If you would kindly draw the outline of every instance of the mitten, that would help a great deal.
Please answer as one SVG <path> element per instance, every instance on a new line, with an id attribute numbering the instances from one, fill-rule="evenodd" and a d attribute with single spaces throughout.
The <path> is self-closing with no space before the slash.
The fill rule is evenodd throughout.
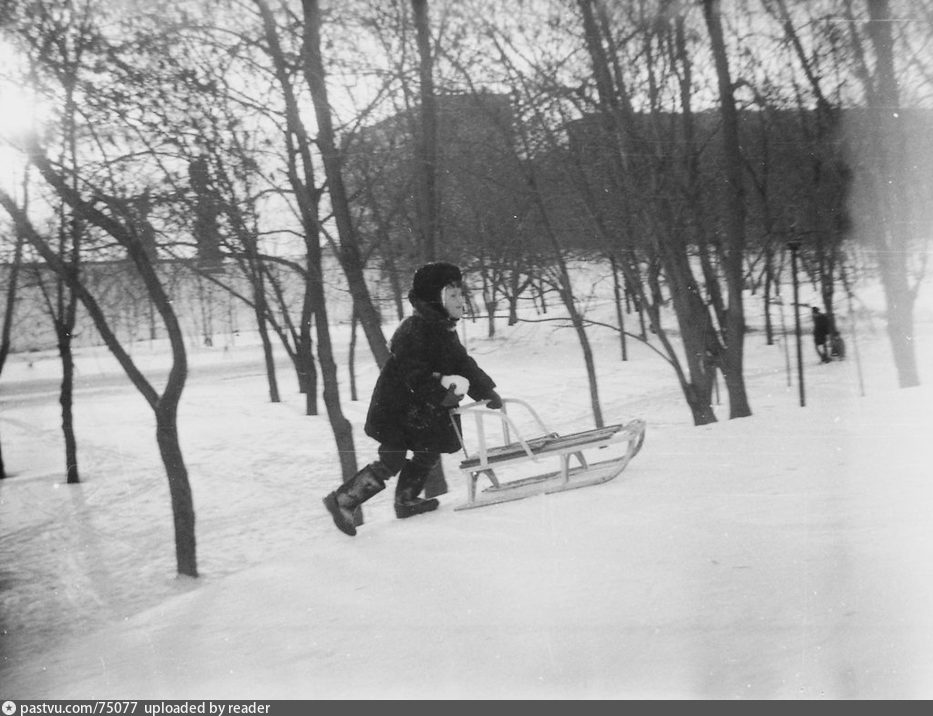
<path id="1" fill-rule="evenodd" d="M 448 389 L 453 388 L 457 395 L 464 397 L 468 392 L 470 387 L 470 383 L 468 379 L 459 375 L 445 375 L 440 377 L 440 381 L 442 386 Z"/>
<path id="2" fill-rule="evenodd" d="M 493 409 L 501 409 L 503 406 L 502 398 L 497 392 L 493 390 L 489 394 L 486 399 L 486 407 Z"/>
<path id="3" fill-rule="evenodd" d="M 441 406 L 448 408 L 452 408 L 457 407 L 464 397 L 456 393 L 454 388 L 452 385 L 448 390 L 441 402 Z"/>
<path id="4" fill-rule="evenodd" d="M 469 390 L 469 381 L 465 377 L 457 375 L 450 375 L 448 376 L 441 376 L 440 381 L 442 386 L 447 388 L 447 392 L 441 402 L 442 406 L 448 408 L 454 408 L 460 403 Z"/>

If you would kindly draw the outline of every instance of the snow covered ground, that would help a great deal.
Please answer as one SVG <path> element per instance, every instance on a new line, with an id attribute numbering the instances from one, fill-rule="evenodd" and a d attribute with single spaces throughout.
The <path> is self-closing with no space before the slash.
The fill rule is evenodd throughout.
<path id="1" fill-rule="evenodd" d="M 65 486 L 54 354 L 13 355 L 0 380 L 0 434 L 10 478 L 0 484 L 0 699 L 178 699 L 594 699 L 927 699 L 933 697 L 933 435 L 931 431 L 933 314 L 929 288 L 918 311 L 917 346 L 924 386 L 899 390 L 877 301 L 854 323 L 841 308 L 850 354 L 846 361 L 819 366 L 807 333 L 804 338 L 806 408 L 799 405 L 793 342 L 767 346 L 761 332 L 750 333 L 746 346 L 752 418 L 729 421 L 724 390 L 717 424 L 695 428 L 670 369 L 648 347 L 629 341 L 630 361 L 621 362 L 617 337 L 602 328 L 593 331 L 605 421 L 647 420 L 647 444 L 622 475 L 605 485 L 468 511 L 454 511 L 467 491 L 455 468 L 460 456 L 444 457 L 451 490 L 436 513 L 403 521 L 393 518 L 390 488 L 365 505 L 366 522 L 355 539 L 337 532 L 319 500 L 340 481 L 327 417 L 307 417 L 286 363 L 280 373 L 284 403 L 270 404 L 257 348 L 242 341 L 195 349 L 179 423 L 197 511 L 199 580 L 176 578 L 167 483 L 156 450 L 151 412 L 104 351 L 81 351 L 76 412 L 82 485 Z M 508 397 L 526 398 L 562 433 L 593 427 L 582 357 L 572 331 L 544 323 L 504 326 L 489 340 L 483 323 L 466 324 L 467 346 Z M 357 370 L 363 400 L 343 402 L 355 432 L 360 467 L 374 457 L 375 446 L 360 430 L 375 369 L 368 362 Z M 155 369 L 165 357 L 161 348 L 140 344 L 136 356 Z"/>

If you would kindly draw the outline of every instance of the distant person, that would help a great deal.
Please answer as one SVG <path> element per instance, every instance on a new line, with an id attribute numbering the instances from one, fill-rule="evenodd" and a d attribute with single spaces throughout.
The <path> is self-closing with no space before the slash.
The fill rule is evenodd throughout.
<path id="1" fill-rule="evenodd" d="M 829 338 L 831 334 L 831 330 L 830 321 L 827 315 L 822 313 L 815 305 L 812 309 L 813 330 L 812 333 L 816 350 L 822 363 L 827 363 L 831 361 L 830 353 Z"/>
<path id="2" fill-rule="evenodd" d="M 466 352 L 457 335 L 456 326 L 464 311 L 461 270 L 455 265 L 443 262 L 425 264 L 415 272 L 408 298 L 415 311 L 399 325 L 390 341 L 390 356 L 380 373 L 372 395 L 364 429 L 368 436 L 379 442 L 378 458 L 322 500 L 338 529 L 351 536 L 357 534 L 352 511 L 385 488 L 385 481 L 398 473 L 394 505 L 397 518 L 405 518 L 438 508 L 438 499 L 420 497 L 429 474 L 440 460 L 441 453 L 455 453 L 462 447 L 449 413 L 467 395 L 476 400 L 486 400 L 489 408 L 502 409 L 502 399 L 495 390 L 495 383 Z"/>

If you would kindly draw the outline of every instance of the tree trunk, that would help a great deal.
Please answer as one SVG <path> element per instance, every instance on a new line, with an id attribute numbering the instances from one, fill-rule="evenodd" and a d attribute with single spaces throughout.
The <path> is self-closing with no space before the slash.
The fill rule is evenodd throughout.
<path id="1" fill-rule="evenodd" d="M 72 349 L 72 342 L 76 320 L 78 299 L 75 293 L 63 278 L 58 278 L 58 340 L 63 372 L 60 395 L 63 435 L 65 444 L 66 484 L 76 484 L 80 482 L 77 454 L 77 445 L 74 427 L 73 408 L 74 360 Z M 60 215 L 61 225 L 59 229 L 61 238 L 59 254 L 65 255 L 66 241 L 70 242 L 70 260 L 68 269 L 77 279 L 80 270 L 82 237 L 84 232 L 84 221 L 73 208 L 70 217 L 66 217 L 63 203 Z M 70 76 L 64 83 L 66 95 L 65 104 L 65 128 L 68 161 L 73 170 L 71 188 L 76 194 L 78 190 L 78 162 L 74 121 L 76 110 L 74 91 L 76 83 Z"/>
<path id="2" fill-rule="evenodd" d="M 430 40 L 427 0 L 411 0 L 412 5 L 419 57 L 420 98 L 421 102 L 420 115 L 420 134 L 418 144 L 418 152 L 420 199 L 417 203 L 419 210 L 419 229 L 422 243 L 421 252 L 423 259 L 428 262 L 436 260 L 437 254 L 436 240 L 438 228 L 437 221 L 439 199 L 437 189 L 437 114 L 433 78 L 433 58 Z"/>
<path id="3" fill-rule="evenodd" d="M 717 421 L 712 405 L 712 388 L 716 370 L 716 360 L 723 352 L 707 307 L 702 298 L 699 287 L 690 270 L 685 252 L 675 252 L 676 256 L 669 257 L 667 264 L 667 274 L 671 295 L 678 297 L 672 301 L 681 331 L 681 336 L 689 378 L 688 382 L 684 383 L 685 396 L 693 414 L 696 426 Z M 659 337 L 663 331 L 658 330 Z"/>
<path id="4" fill-rule="evenodd" d="M 350 401 L 358 401 L 358 393 L 355 366 L 356 354 L 357 336 L 358 318 L 354 309 L 351 315 L 351 319 L 350 338 L 348 350 L 348 366 L 350 389 Z"/>
<path id="5" fill-rule="evenodd" d="M 628 360 L 626 335 L 625 330 L 623 303 L 623 294 L 622 281 L 618 266 L 618 262 L 614 255 L 610 254 L 609 258 L 611 266 L 613 278 L 613 286 L 616 317 L 619 328 L 620 340 L 621 359 L 623 362 Z"/>
<path id="6" fill-rule="evenodd" d="M 198 577 L 196 550 L 195 519 L 193 500 L 187 469 L 184 462 L 177 433 L 177 400 L 172 397 L 160 401 L 156 409 L 156 437 L 161 456 L 168 478 L 173 516 L 177 570 L 179 574 L 192 577 Z"/>
<path id="7" fill-rule="evenodd" d="M 486 299 L 484 302 L 484 306 L 487 316 L 487 338 L 491 339 L 495 337 L 496 333 L 495 316 L 498 303 L 493 300 Z"/>
<path id="8" fill-rule="evenodd" d="M 311 279 L 307 279 L 296 353 L 297 369 L 300 390 L 305 394 L 306 409 L 304 413 L 308 416 L 318 415 L 317 398 L 317 371 L 314 358 L 314 342 L 312 336 L 311 325 L 315 319 L 312 311 L 313 291 L 311 284 Z M 310 250 L 308 260 L 310 269 L 313 262 Z"/>
<path id="9" fill-rule="evenodd" d="M 266 308 L 264 299 L 257 297 L 256 310 L 256 314 L 257 328 L 259 332 L 261 340 L 270 398 L 270 402 L 275 403 L 281 402 L 280 394 L 277 379 L 272 343 L 269 336 L 266 317 Z"/>
<path id="10" fill-rule="evenodd" d="M 311 95 L 318 127 L 317 144 L 321 153 L 334 217 L 340 242 L 339 259 L 348 283 L 349 291 L 371 350 L 379 367 L 384 366 L 389 356 L 388 345 L 381 328 L 381 319 L 372 302 L 363 271 L 363 261 L 351 216 L 348 198 L 342 175 L 341 159 L 336 143 L 326 85 L 320 38 L 321 16 L 318 0 L 302 0 L 304 23 L 303 45 L 305 50 L 303 70 Z"/>
<path id="11" fill-rule="evenodd" d="M 875 239 L 879 249 L 877 253 L 887 305 L 887 327 L 900 387 L 912 387 L 920 384 L 920 380 L 913 337 L 915 291 L 909 285 L 907 260 L 909 248 L 912 244 L 913 208 L 909 200 L 910 191 L 903 171 L 906 157 L 904 136 L 899 109 L 899 93 L 894 65 L 891 12 L 887 0 L 872 0 L 867 3 L 870 16 L 868 31 L 876 53 L 875 91 L 869 93 L 870 112 L 878 138 L 876 144 L 876 197 L 881 201 L 877 213 L 880 231 Z"/>
<path id="12" fill-rule="evenodd" d="M 9 266 L 8 281 L 6 292 L 6 300 L 2 325 L 0 329 L 0 375 L 1 375 L 11 348 L 11 333 L 17 293 L 19 272 L 22 262 L 22 256 L 25 239 L 23 234 L 17 232 L 13 260 Z M 0 480 L 6 477 L 5 467 L 2 457 L 2 439 L 0 439 Z"/>
<path id="13" fill-rule="evenodd" d="M 576 309 L 571 295 L 565 302 L 570 313 L 571 321 L 581 347 L 583 354 L 589 389 L 591 406 L 595 428 L 601 428 L 605 426 L 598 390 L 598 385 L 592 348 L 585 327 L 583 318 Z"/>
<path id="14" fill-rule="evenodd" d="M 703 9 L 715 61 L 720 99 L 720 111 L 723 122 L 723 150 L 726 178 L 729 188 L 727 209 L 725 219 L 726 232 L 725 273 L 728 296 L 728 306 L 724 323 L 725 345 L 722 353 L 721 366 L 730 401 L 730 419 L 751 416 L 743 374 L 745 329 L 743 299 L 744 281 L 745 209 L 741 155 L 739 141 L 738 122 L 719 9 L 719 0 L 703 0 Z"/>
<path id="15" fill-rule="evenodd" d="M 765 277 L 763 297 L 763 307 L 766 337 L 766 345 L 774 345 L 774 329 L 771 309 L 773 288 L 775 284 L 774 271 L 774 250 L 769 242 L 765 255 Z"/>
<path id="16" fill-rule="evenodd" d="M 343 415 L 340 400 L 338 375 L 329 336 L 325 337 L 319 328 L 318 333 L 318 359 L 321 365 L 321 370 L 323 381 L 323 399 L 330 423 L 333 430 L 342 474 L 344 479 L 348 479 L 357 473 L 357 464 L 351 423 Z"/>
<path id="17" fill-rule="evenodd" d="M 66 479 L 67 484 L 76 484 L 80 482 L 77 457 L 77 446 L 74 428 L 73 406 L 74 362 L 70 335 L 61 335 L 59 341 L 59 351 L 63 373 L 59 398 L 61 407 L 62 423 L 62 428 L 65 445 Z"/>

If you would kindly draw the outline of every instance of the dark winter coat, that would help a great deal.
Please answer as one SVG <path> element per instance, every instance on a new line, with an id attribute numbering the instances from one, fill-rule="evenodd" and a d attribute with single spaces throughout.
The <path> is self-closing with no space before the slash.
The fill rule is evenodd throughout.
<path id="1" fill-rule="evenodd" d="M 483 400 L 491 397 L 496 384 L 466 352 L 457 335 L 455 323 L 442 311 L 422 301 L 414 300 L 415 313 L 401 322 L 390 341 L 390 356 L 380 373 L 373 392 L 364 429 L 367 435 L 385 445 L 412 450 L 428 450 L 445 453 L 457 452 L 461 446 L 450 419 L 449 409 L 441 404 L 448 392 L 440 383 L 440 375 L 461 375 L 471 383 L 468 394 L 473 400 Z"/>
<path id="2" fill-rule="evenodd" d="M 813 313 L 813 336 L 816 343 L 820 344 L 824 343 L 831 332 L 832 327 L 831 327 L 829 319 L 827 315 L 822 313 Z"/>

